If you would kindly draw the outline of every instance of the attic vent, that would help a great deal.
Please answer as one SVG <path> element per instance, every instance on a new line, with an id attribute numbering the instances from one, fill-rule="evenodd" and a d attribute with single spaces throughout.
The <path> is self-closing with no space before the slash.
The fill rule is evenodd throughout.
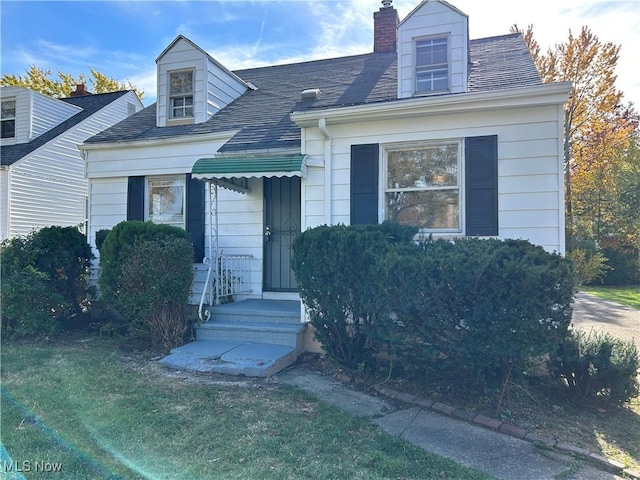
<path id="1" fill-rule="evenodd" d="M 317 89 L 307 89 L 303 91 L 302 90 L 301 97 L 302 101 L 314 101 L 318 100 L 321 96 L 322 94 L 321 90 L 316 88 Z"/>

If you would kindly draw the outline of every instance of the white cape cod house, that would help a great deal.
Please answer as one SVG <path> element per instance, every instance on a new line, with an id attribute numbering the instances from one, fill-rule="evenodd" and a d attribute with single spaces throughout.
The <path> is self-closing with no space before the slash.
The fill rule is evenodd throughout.
<path id="1" fill-rule="evenodd" d="M 7 86 L 1 88 L 1 121 L 2 131 L 0 149 L 0 240 L 19 235 L 26 235 L 35 229 L 50 226 L 84 226 L 87 216 L 88 182 L 85 175 L 85 162 L 78 148 L 79 143 L 122 120 L 144 107 L 133 90 L 94 95 L 89 93 L 83 85 L 79 85 L 70 98 L 54 99 L 23 87 Z"/>
<path id="2" fill-rule="evenodd" d="M 305 347 L 300 326 L 300 304 L 290 266 L 292 238 L 302 230 L 325 224 L 378 223 L 388 219 L 418 226 L 435 237 L 471 236 L 527 239 L 551 251 L 564 253 L 562 110 L 571 86 L 567 83 L 542 84 L 522 35 L 516 34 L 470 40 L 467 15 L 443 0 L 425 0 L 401 21 L 389 0 L 374 15 L 374 53 L 231 72 L 187 38 L 179 35 L 157 58 L 158 102 L 83 143 L 90 185 L 89 230 L 92 243 L 98 230 L 110 228 L 126 219 L 171 223 L 187 229 L 195 248 L 198 273 L 194 286 L 194 304 L 208 290 L 207 261 L 228 276 L 216 285 L 237 291 L 234 306 L 245 305 L 243 326 L 252 304 L 265 316 L 271 305 L 289 306 L 298 329 L 291 359 Z M 245 359 L 257 348 L 254 343 L 283 344 L 284 330 L 272 335 L 266 326 L 241 339 L 224 311 L 214 311 L 213 320 L 200 327 L 197 342 L 229 340 L 240 345 Z M 233 348 L 215 357 L 232 364 Z M 287 322 L 276 316 L 272 324 L 283 325 Z"/>

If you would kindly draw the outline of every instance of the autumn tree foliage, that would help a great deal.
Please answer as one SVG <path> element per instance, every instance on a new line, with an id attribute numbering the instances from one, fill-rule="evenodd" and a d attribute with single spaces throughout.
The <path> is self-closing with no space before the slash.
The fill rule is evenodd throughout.
<path id="1" fill-rule="evenodd" d="M 534 37 L 533 27 L 530 25 L 523 34 L 543 82 L 571 81 L 572 89 L 564 109 L 564 142 L 565 196 L 568 249 L 584 247 L 586 238 L 595 246 L 614 244 L 632 246 L 637 250 L 640 246 L 640 200 L 638 192 L 640 166 L 638 126 L 639 118 L 633 104 L 623 104 L 623 92 L 617 88 L 615 71 L 621 47 L 610 42 L 603 42 L 585 25 L 576 36 L 570 29 L 568 39 L 543 53 Z M 515 24 L 511 31 L 520 31 Z"/>
<path id="2" fill-rule="evenodd" d="M 70 74 L 59 71 L 57 73 L 57 78 L 52 77 L 52 71 L 41 69 L 32 64 L 24 76 L 9 74 L 3 74 L 0 80 L 0 86 L 21 86 L 54 98 L 62 98 L 69 97 L 78 84 L 87 84 L 85 74 L 80 74 L 77 78 Z M 126 90 L 131 90 L 135 91 L 139 98 L 143 98 L 144 92 L 140 90 L 130 82 L 120 82 L 94 69 L 90 69 L 91 78 L 89 78 L 90 86 L 89 90 L 93 93 L 105 93 Z"/>

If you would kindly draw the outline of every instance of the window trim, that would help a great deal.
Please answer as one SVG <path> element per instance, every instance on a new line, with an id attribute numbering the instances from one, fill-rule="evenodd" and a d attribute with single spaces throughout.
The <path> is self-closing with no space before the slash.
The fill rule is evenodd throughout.
<path id="1" fill-rule="evenodd" d="M 192 120 L 195 115 L 195 77 L 196 71 L 192 68 L 187 68 L 185 69 L 181 69 L 169 71 L 167 73 L 167 99 L 168 119 L 171 121 L 175 121 Z M 190 95 L 179 94 L 171 95 L 171 75 L 179 73 L 191 73 L 192 91 Z M 174 99 L 181 99 L 185 100 L 190 97 L 191 99 L 191 105 L 187 106 L 186 104 L 178 107 L 174 107 Z M 175 116 L 175 109 L 180 109 L 180 107 L 183 111 L 190 107 L 192 115 Z"/>
<path id="2" fill-rule="evenodd" d="M 17 104 L 17 100 L 14 96 L 9 98 L 3 98 L 0 103 L 6 103 L 13 102 L 13 116 L 7 117 L 2 116 L 2 110 L 0 107 L 0 131 L 2 132 L 1 139 L 16 139 L 16 122 Z M 4 128 L 5 122 L 13 122 L 13 135 L 9 136 L 10 135 L 4 136 Z"/>
<path id="3" fill-rule="evenodd" d="M 413 38 L 413 87 L 414 95 L 432 95 L 445 93 L 449 93 L 451 90 L 451 60 L 450 33 L 440 34 Z M 444 64 L 430 64 L 418 65 L 418 43 L 426 41 L 436 41 L 439 40 L 443 40 L 445 44 L 447 60 L 446 61 L 446 75 L 447 85 L 445 89 L 419 91 L 418 87 L 418 72 L 419 68 L 432 68 L 436 70 Z"/>
<path id="4" fill-rule="evenodd" d="M 419 228 L 421 234 L 448 235 L 465 235 L 466 210 L 465 205 L 465 138 L 451 138 L 436 139 L 421 141 L 405 142 L 382 144 L 380 147 L 382 160 L 380 164 L 379 178 L 382 180 L 379 183 L 379 210 L 381 213 L 381 217 L 380 221 L 386 221 L 387 213 L 386 195 L 391 191 L 425 191 L 448 190 L 458 189 L 458 228 Z M 458 181 L 456 187 L 434 187 L 416 188 L 388 189 L 388 152 L 407 150 L 443 144 L 457 144 L 457 173 Z"/>
<path id="5" fill-rule="evenodd" d="M 178 226 L 186 230 L 187 220 L 187 180 L 186 175 L 154 175 L 145 177 L 144 202 L 144 217 L 145 221 L 150 221 L 154 223 L 169 225 Z M 150 196 L 151 192 L 150 190 L 154 181 L 175 181 L 178 180 L 182 182 L 182 220 L 181 224 L 175 223 L 166 222 L 157 223 L 150 216 L 150 212 L 152 204 Z"/>

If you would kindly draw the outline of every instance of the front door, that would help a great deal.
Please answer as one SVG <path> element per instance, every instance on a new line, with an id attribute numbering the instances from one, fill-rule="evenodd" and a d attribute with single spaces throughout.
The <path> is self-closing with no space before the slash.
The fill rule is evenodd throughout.
<path id="1" fill-rule="evenodd" d="M 264 265 L 264 290 L 278 292 L 296 292 L 298 286 L 291 268 L 292 244 L 294 238 L 301 230 L 301 184 L 300 177 L 283 177 L 281 178 L 265 178 L 264 183 L 265 200 Z"/>

